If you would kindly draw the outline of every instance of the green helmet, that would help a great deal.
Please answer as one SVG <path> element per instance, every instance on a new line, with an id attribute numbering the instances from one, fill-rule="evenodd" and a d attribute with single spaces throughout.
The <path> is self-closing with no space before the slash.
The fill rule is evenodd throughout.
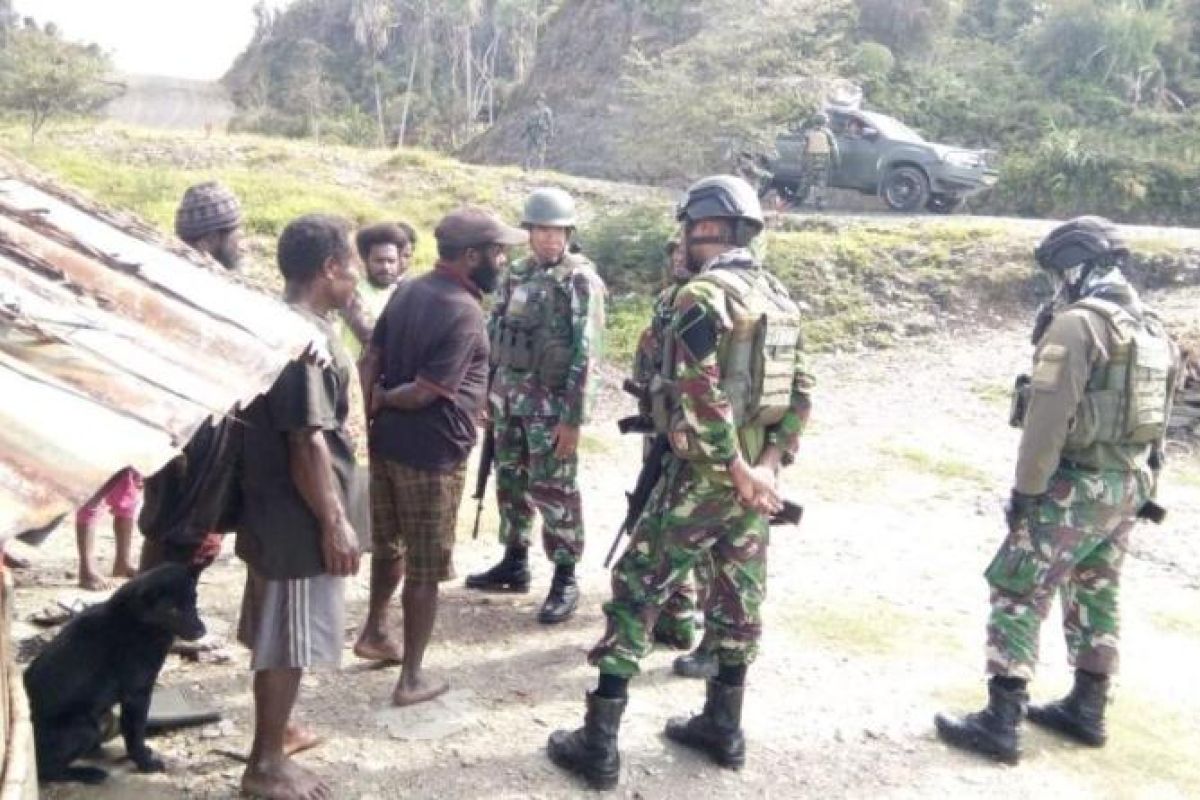
<path id="1" fill-rule="evenodd" d="M 748 183 L 739 177 L 727 175 L 705 177 L 691 186 L 677 208 L 676 219 L 686 225 L 703 219 L 720 218 L 735 220 L 735 240 L 738 245 L 743 246 L 762 231 L 765 223 L 760 202 L 756 192 Z"/>
<path id="2" fill-rule="evenodd" d="M 566 191 L 553 187 L 535 189 L 526 200 L 521 223 L 523 227 L 540 226 L 570 228 L 575 227 L 577 219 L 575 203 L 573 199 Z"/>

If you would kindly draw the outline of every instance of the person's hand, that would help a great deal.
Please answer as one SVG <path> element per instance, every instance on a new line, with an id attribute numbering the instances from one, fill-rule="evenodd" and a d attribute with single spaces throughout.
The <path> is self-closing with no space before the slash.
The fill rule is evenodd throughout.
<path id="1" fill-rule="evenodd" d="M 1014 533 L 1022 527 L 1028 527 L 1031 522 L 1038 503 L 1042 496 L 1021 493 L 1014 489 L 1011 493 L 1010 498 L 1004 509 L 1006 524 L 1010 533 Z"/>
<path id="2" fill-rule="evenodd" d="M 373 418 L 382 410 L 389 405 L 389 390 L 384 388 L 381 382 L 372 387 L 368 401 L 368 417 Z"/>
<path id="3" fill-rule="evenodd" d="M 574 426 L 560 422 L 555 428 L 553 436 L 554 453 L 557 458 L 563 459 L 568 458 L 575 454 L 579 442 L 581 430 L 579 426 Z"/>
<path id="4" fill-rule="evenodd" d="M 354 575 L 358 570 L 360 556 L 357 545 L 357 536 L 347 520 L 343 519 L 338 524 L 324 528 L 321 536 L 321 549 L 326 572 L 331 575 L 342 577 Z"/>
<path id="5" fill-rule="evenodd" d="M 765 515 L 774 514 L 782 508 L 782 501 L 778 492 L 776 476 L 768 466 L 750 467 L 740 456 L 730 464 L 729 470 L 739 501 L 742 505 Z"/>

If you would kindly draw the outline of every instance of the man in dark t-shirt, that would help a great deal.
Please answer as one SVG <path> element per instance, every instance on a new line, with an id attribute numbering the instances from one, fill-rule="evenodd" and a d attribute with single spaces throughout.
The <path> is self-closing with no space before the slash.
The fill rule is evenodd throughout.
<path id="1" fill-rule="evenodd" d="M 404 662 L 392 701 L 400 707 L 428 700 L 446 691 L 448 683 L 424 676 L 420 669 L 435 620 L 439 582 L 453 578 L 452 552 L 467 460 L 476 439 L 476 426 L 486 407 L 489 348 L 480 297 L 493 290 L 506 259 L 506 246 L 527 242 L 526 232 L 505 225 L 489 212 L 468 206 L 446 215 L 435 230 L 439 259 L 432 272 L 408 281 L 394 292 L 376 326 L 360 371 L 370 422 L 372 525 L 372 568 L 369 613 L 354 652 L 364 659 Z M 388 604 L 403 578 L 404 647 L 392 639 L 387 622 Z"/>
<path id="2" fill-rule="evenodd" d="M 289 721 L 304 670 L 339 665 L 344 626 L 344 577 L 356 573 L 359 560 L 354 520 L 358 515 L 353 491 L 354 455 L 345 427 L 353 368 L 326 320 L 329 314 L 347 305 L 357 283 L 356 260 L 348 239 L 348 223 L 335 217 L 311 214 L 290 222 L 279 238 L 278 263 L 286 282 L 287 303 L 327 335 L 332 363 L 325 365 L 307 359 L 290 363 L 266 394 L 245 411 L 242 486 L 244 509 L 238 525 L 237 553 L 247 564 L 247 580 L 239 626 L 239 639 L 251 649 L 254 674 L 255 728 L 253 743 L 242 780 L 243 793 L 263 797 L 327 797 L 330 791 L 323 781 L 284 754 L 299 748 L 287 741 Z"/>

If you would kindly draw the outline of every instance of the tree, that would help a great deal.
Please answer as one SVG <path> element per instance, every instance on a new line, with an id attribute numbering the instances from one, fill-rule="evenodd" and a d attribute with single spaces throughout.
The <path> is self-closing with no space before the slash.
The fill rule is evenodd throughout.
<path id="1" fill-rule="evenodd" d="M 857 0 L 859 11 L 859 30 L 867 38 L 885 45 L 895 54 L 921 54 L 926 52 L 934 39 L 949 18 L 949 0 Z"/>
<path id="2" fill-rule="evenodd" d="M 319 143 L 321 118 L 330 99 L 331 91 L 326 72 L 325 61 L 329 54 L 328 48 L 311 39 L 301 39 L 296 43 L 292 55 L 292 67 L 289 73 L 289 82 L 286 88 L 287 99 L 294 108 L 301 109 L 308 121 L 308 132 Z"/>
<path id="3" fill-rule="evenodd" d="M 31 140 L 35 138 L 48 120 L 55 116 L 93 113 L 119 93 L 119 88 L 107 78 L 112 69 L 108 57 L 95 45 L 82 45 L 62 40 L 55 32 L 42 31 L 33 25 L 19 30 L 9 29 L 5 46 L 0 52 L 0 106 L 28 115 Z"/>
<path id="4" fill-rule="evenodd" d="M 379 129 L 379 142 L 381 146 L 386 145 L 386 128 L 380 78 L 381 68 L 379 59 L 388 46 L 392 28 L 394 24 L 394 9 L 390 0 L 354 0 L 351 10 L 350 22 L 353 28 L 356 42 L 367 53 L 370 70 L 370 78 L 373 86 L 376 117 Z"/>

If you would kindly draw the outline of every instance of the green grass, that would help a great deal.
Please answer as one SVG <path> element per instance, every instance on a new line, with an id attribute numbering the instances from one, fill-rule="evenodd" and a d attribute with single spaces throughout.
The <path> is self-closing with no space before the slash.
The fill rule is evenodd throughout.
<path id="1" fill-rule="evenodd" d="M 822 605 L 814 603 L 791 604 L 780 611 L 780 626 L 790 637 L 808 646 L 817 646 L 845 656 L 862 657 L 884 657 L 901 655 L 919 640 L 923 650 L 951 653 L 960 650 L 960 644 L 945 628 L 931 625 L 928 618 L 889 603 L 875 602 L 847 601 L 836 605 Z"/>
<path id="2" fill-rule="evenodd" d="M 1006 406 L 1011 402 L 1011 386 L 1005 383 L 991 382 L 979 382 L 971 386 L 971 392 L 981 400 L 991 405 Z"/>
<path id="3" fill-rule="evenodd" d="M 969 462 L 931 453 L 915 447 L 904 445 L 885 445 L 879 449 L 884 455 L 902 462 L 907 468 L 942 479 L 963 481 L 985 486 L 991 486 L 993 481 L 990 475 Z"/>

